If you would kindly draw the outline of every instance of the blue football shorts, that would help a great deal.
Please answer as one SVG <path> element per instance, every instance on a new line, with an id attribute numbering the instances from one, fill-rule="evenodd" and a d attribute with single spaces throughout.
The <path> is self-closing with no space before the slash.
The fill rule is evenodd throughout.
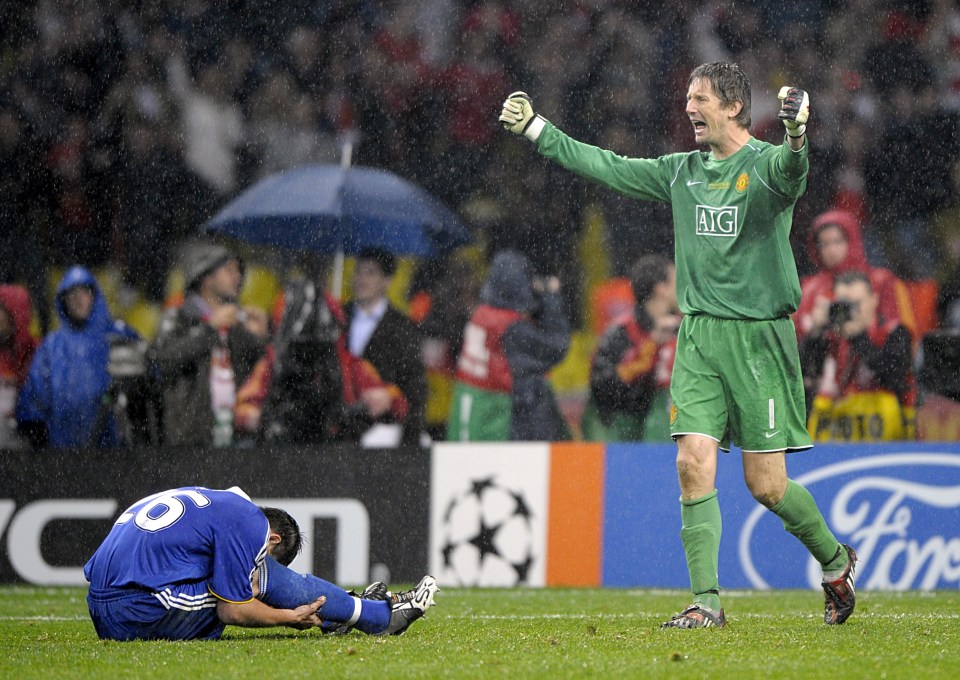
<path id="1" fill-rule="evenodd" d="M 140 640 L 178 640 L 215 639 L 220 637 L 226 625 L 218 617 L 216 608 L 218 600 L 208 589 L 205 582 L 176 584 L 158 592 L 137 588 L 121 588 L 103 592 L 88 591 L 87 599 L 90 615 L 99 638 L 121 641 Z"/>

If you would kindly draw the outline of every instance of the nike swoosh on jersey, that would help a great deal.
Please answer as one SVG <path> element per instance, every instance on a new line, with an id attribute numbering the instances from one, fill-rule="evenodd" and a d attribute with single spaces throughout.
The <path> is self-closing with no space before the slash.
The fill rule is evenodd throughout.
<path id="1" fill-rule="evenodd" d="M 770 438 L 776 435 L 781 431 L 779 430 L 769 433 L 765 433 L 765 435 L 764 436 L 769 439 Z"/>
<path id="2" fill-rule="evenodd" d="M 686 183 L 687 186 L 692 186 L 701 184 L 705 183 L 703 181 L 699 181 L 687 180 Z"/>

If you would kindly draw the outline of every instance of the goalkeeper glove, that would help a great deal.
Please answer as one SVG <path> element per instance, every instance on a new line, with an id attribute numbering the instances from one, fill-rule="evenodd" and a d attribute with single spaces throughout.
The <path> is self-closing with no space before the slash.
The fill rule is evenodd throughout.
<path id="1" fill-rule="evenodd" d="M 781 108 L 777 117 L 782 120 L 788 136 L 795 138 L 803 136 L 805 132 L 805 124 L 809 118 L 810 106 L 808 94 L 804 91 L 790 86 L 783 86 L 779 92 L 778 97 L 781 103 Z"/>
<path id="2" fill-rule="evenodd" d="M 536 141 L 544 127 L 546 120 L 533 112 L 532 99 L 526 94 L 520 90 L 509 95 L 504 102 L 501 114 L 499 118 L 504 128 L 516 134 L 522 134 L 532 141 Z"/>

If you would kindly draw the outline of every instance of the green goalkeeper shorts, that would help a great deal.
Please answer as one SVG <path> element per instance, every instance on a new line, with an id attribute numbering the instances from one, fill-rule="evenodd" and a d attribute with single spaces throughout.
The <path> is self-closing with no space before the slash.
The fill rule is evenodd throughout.
<path id="1" fill-rule="evenodd" d="M 702 315 L 685 316 L 680 328 L 671 384 L 671 434 L 674 438 L 686 434 L 702 434 L 717 440 L 726 451 L 731 440 L 747 452 L 770 452 L 811 448 L 812 444 L 806 425 L 805 401 L 795 328 L 791 318 L 771 320 L 731 320 Z"/>

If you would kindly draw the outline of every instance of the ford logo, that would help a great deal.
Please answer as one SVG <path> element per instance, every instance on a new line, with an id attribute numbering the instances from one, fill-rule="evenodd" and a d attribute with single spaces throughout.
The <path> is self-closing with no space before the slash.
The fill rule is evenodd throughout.
<path id="1" fill-rule="evenodd" d="M 858 553 L 857 583 L 859 588 L 882 590 L 933 589 L 960 586 L 960 454 L 916 452 L 862 457 L 822 467 L 795 478 L 816 497 L 831 529 L 840 541 L 852 545 Z M 784 555 L 765 555 L 764 547 L 773 531 L 783 532 L 780 520 L 760 505 L 746 517 L 738 542 L 738 555 L 744 572 L 753 587 L 764 590 L 771 587 L 768 581 L 784 563 Z M 807 555 L 806 578 L 810 587 L 819 589 L 822 567 Z"/>

